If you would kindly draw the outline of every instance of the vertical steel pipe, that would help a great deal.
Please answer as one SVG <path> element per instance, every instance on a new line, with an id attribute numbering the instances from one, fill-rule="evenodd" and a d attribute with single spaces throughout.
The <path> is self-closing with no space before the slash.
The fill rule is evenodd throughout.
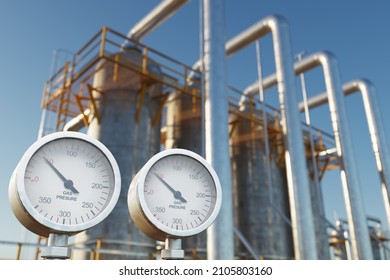
<path id="1" fill-rule="evenodd" d="M 211 163 L 219 177 L 222 186 L 223 200 L 219 216 L 214 223 L 208 230 L 207 235 L 207 251 L 208 259 L 234 259 L 233 224 L 233 215 L 232 192 L 229 152 L 228 115 L 228 101 L 226 91 L 226 64 L 225 43 L 224 0 L 204 0 L 203 4 L 204 12 L 204 55 L 205 99 L 205 127 L 206 159 Z"/>
<path id="2" fill-rule="evenodd" d="M 187 0 L 164 0 L 144 17 L 128 32 L 127 36 L 136 40 L 143 40 L 141 39 L 160 25 L 171 16 L 185 4 L 189 1 Z"/>
<path id="3" fill-rule="evenodd" d="M 363 103 L 364 107 L 369 130 L 372 146 L 381 183 L 381 188 L 386 212 L 388 227 L 390 227 L 390 156 L 380 111 L 376 96 L 376 91 L 374 85 L 369 81 L 365 79 L 359 79 L 343 84 L 343 91 L 346 96 L 347 95 L 358 92 L 362 94 Z M 308 107 L 313 108 L 328 103 L 328 96 L 325 92 L 314 96 L 308 100 Z M 299 108 L 302 112 L 303 104 L 300 103 Z"/>
<path id="4" fill-rule="evenodd" d="M 353 253 L 355 259 L 372 259 L 372 252 L 364 207 L 361 192 L 356 165 L 347 118 L 344 101 L 339 70 L 338 63 L 334 55 L 328 52 L 318 52 L 314 54 L 306 57 L 294 64 L 295 73 L 298 74 L 308 71 L 319 66 L 323 67 L 325 83 L 328 97 L 331 120 L 335 138 L 337 153 L 342 162 L 341 174 L 341 178 L 350 231 L 351 244 Z M 277 73 L 264 79 L 263 86 L 267 88 L 277 83 Z M 252 94 L 256 92 L 257 83 L 256 82 L 245 90 L 245 94 Z"/>
<path id="5" fill-rule="evenodd" d="M 282 116 L 283 133 L 286 145 L 286 163 L 292 222 L 295 255 L 296 259 L 317 259 L 317 254 L 310 196 L 309 184 L 306 172 L 307 168 L 306 165 L 303 141 L 297 104 L 296 87 L 294 76 L 293 61 L 290 39 L 290 31 L 287 23 L 281 16 L 270 16 L 257 23 L 228 41 L 226 45 L 226 54 L 231 55 L 258 39 L 272 32 L 275 57 L 276 71 L 276 79 L 278 87 L 280 105 Z"/>

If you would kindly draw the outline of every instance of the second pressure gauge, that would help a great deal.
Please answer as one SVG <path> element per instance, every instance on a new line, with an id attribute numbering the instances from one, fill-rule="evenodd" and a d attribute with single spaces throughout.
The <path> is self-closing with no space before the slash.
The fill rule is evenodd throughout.
<path id="1" fill-rule="evenodd" d="M 164 240 L 169 237 L 174 238 L 182 238 L 200 233 L 213 223 L 219 212 L 222 198 L 220 182 L 213 168 L 200 156 L 190 151 L 182 149 L 170 149 L 159 153 L 150 159 L 133 180 L 130 186 L 128 200 L 129 211 L 135 223 L 146 235 L 157 240 Z"/>
<path id="2" fill-rule="evenodd" d="M 39 235 L 46 236 L 52 233 L 72 235 L 89 228 L 97 224 L 107 217 L 114 207 L 119 197 L 121 182 L 119 169 L 113 156 L 105 146 L 95 139 L 82 133 L 74 132 L 58 132 L 46 136 L 40 139 L 31 146 L 24 155 L 17 166 L 10 181 L 9 192 L 10 204 L 18 220 L 29 230 Z"/>

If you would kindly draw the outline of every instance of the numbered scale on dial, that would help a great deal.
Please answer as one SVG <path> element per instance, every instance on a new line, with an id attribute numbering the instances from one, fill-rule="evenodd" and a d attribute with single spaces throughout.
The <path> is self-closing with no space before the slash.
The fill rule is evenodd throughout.
<path id="1" fill-rule="evenodd" d="M 94 226 L 107 217 L 118 201 L 121 185 L 119 168 L 113 156 L 105 146 L 94 138 L 79 132 L 57 132 L 41 138 L 28 149 L 18 164 L 11 178 L 9 189 L 9 197 L 12 210 L 17 218 L 27 229 L 41 236 L 48 236 L 52 233 L 72 235 Z"/>
<path id="2" fill-rule="evenodd" d="M 194 235 L 201 232 L 213 223 L 221 207 L 222 196 L 220 182 L 213 168 L 200 156 L 190 151 L 182 149 L 170 149 L 159 153 L 150 159 L 135 177 L 130 186 L 128 198 L 128 204 L 131 216 L 138 227 L 147 235 L 157 240 L 164 240 L 168 238 L 181 238 Z"/>

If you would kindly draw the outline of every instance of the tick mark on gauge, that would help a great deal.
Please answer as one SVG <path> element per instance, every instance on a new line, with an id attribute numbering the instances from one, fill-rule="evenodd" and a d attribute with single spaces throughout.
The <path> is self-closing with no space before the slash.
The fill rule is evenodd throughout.
<path id="1" fill-rule="evenodd" d="M 92 211 L 94 210 L 90 210 L 90 211 L 95 217 L 96 214 Z"/>

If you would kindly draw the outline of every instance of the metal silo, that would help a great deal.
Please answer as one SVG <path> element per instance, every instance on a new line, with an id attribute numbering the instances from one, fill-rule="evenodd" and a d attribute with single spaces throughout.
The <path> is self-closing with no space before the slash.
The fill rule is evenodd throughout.
<path id="1" fill-rule="evenodd" d="M 323 198 L 320 180 L 318 173 L 318 165 L 316 161 L 316 152 L 321 151 L 325 149 L 323 145 L 318 140 L 318 138 L 315 138 L 312 132 L 304 131 L 304 135 L 305 143 L 307 170 L 309 178 L 308 178 L 310 190 L 310 195 L 312 208 L 313 218 L 313 222 L 315 233 L 315 239 L 318 257 L 318 259 L 323 260 L 331 259 L 330 258 L 329 238 L 327 230 L 328 225 L 325 216 L 325 211 Z M 311 137 L 312 141 L 308 141 Z"/>
<path id="2" fill-rule="evenodd" d="M 238 228 L 253 247 L 254 251 L 266 258 L 281 258 L 286 259 L 293 258 L 293 245 L 291 237 L 290 211 L 284 155 L 284 146 L 283 137 L 276 125 L 273 129 L 270 124 L 278 121 L 272 116 L 267 115 L 268 123 L 268 144 L 270 152 L 267 158 L 264 136 L 264 123 L 258 111 L 256 112 L 253 104 L 247 103 L 238 110 L 230 113 L 231 140 L 231 153 L 234 201 L 235 205 L 235 222 Z M 324 215 L 324 207 L 320 183 L 316 172 L 314 172 L 315 164 L 312 160 L 311 153 L 320 147 L 315 139 L 313 150 L 307 140 L 305 143 L 308 179 L 310 190 L 313 218 L 313 223 L 316 235 L 316 243 L 318 259 L 330 259 L 326 221 Z M 245 252 L 243 245 L 237 240 L 236 249 L 239 253 Z M 306 137 L 307 132 L 303 132 Z"/>
<path id="3" fill-rule="evenodd" d="M 118 163 L 122 178 L 122 188 L 118 204 L 108 218 L 96 227 L 88 231 L 78 239 L 92 242 L 97 239 L 102 239 L 102 249 L 119 250 L 119 253 L 132 253 L 128 255 L 117 256 L 119 255 L 99 254 L 102 259 L 122 258 L 127 259 L 148 259 L 150 253 L 155 252 L 155 241 L 149 238 L 139 231 L 128 214 L 127 198 L 128 188 L 132 179 L 150 157 L 160 151 L 160 123 L 153 124 L 152 120 L 156 113 L 160 100 L 152 97 L 162 94 L 162 85 L 153 82 L 153 80 L 130 70 L 128 66 L 142 68 L 142 57 L 138 49 L 129 46 L 119 53 L 112 55 L 114 62 L 107 60 L 103 60 L 97 66 L 93 81 L 93 97 L 96 103 L 97 111 L 88 129 L 88 134 L 99 140 L 109 148 Z M 152 64 L 147 64 L 148 72 L 155 75 L 159 75 L 159 68 Z"/>
<path id="4" fill-rule="evenodd" d="M 278 156 L 279 143 L 281 134 L 273 134 L 274 147 L 271 151 L 270 158 L 267 158 L 264 147 L 263 124 L 258 116 L 254 116 L 248 107 L 240 107 L 240 110 L 231 112 L 229 121 L 230 129 L 230 148 L 232 169 L 234 212 L 235 225 L 252 247 L 260 256 L 269 259 L 290 259 L 294 257 L 291 227 L 283 218 L 289 218 L 289 210 L 287 186 L 284 168 L 280 166 Z M 235 249 L 238 254 L 245 257 L 246 248 L 236 239 Z M 267 180 L 267 168 L 270 168 L 272 184 Z"/>
<path id="5" fill-rule="evenodd" d="M 166 137 L 165 146 L 167 149 L 176 148 L 182 148 L 190 150 L 200 155 L 203 155 L 203 135 L 202 131 L 203 127 L 202 122 L 202 106 L 200 92 L 200 77 L 195 74 L 191 79 L 189 86 L 189 93 L 182 92 L 177 90 L 171 93 L 167 103 L 166 126 Z M 195 236 L 183 239 L 183 243 L 182 246 L 187 255 L 191 251 L 192 257 L 206 259 L 206 231 Z"/>
<path id="6" fill-rule="evenodd" d="M 202 107 L 200 95 L 200 77 L 193 77 L 190 86 L 189 84 L 190 93 L 181 92 L 176 90 L 170 96 L 167 104 L 167 115 L 166 148 L 185 148 L 201 155 L 203 142 L 202 137 Z"/>

